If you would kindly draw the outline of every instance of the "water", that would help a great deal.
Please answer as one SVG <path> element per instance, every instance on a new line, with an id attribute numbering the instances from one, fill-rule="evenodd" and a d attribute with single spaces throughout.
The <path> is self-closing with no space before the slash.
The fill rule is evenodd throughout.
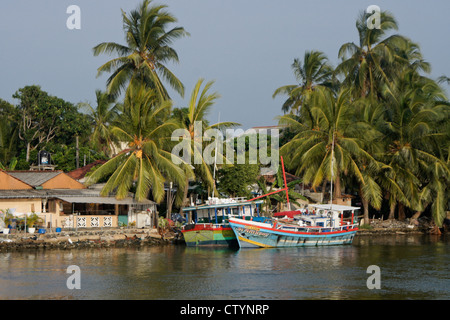
<path id="1" fill-rule="evenodd" d="M 273 300 L 342 299 L 419 299 L 423 300 L 450 299 L 449 263 L 450 259 L 450 239 L 443 236 L 397 235 L 372 237 L 357 236 L 352 245 L 327 247 L 312 247 L 277 249 L 246 249 L 240 250 L 201 248 L 188 248 L 183 246 L 146 247 L 142 248 L 53 250 L 0 253 L 0 299 L 83 299 L 106 300 L 116 299 L 139 300 L 143 299 L 210 300 L 250 300 L 268 299 Z M 66 282 L 70 274 L 66 272 L 69 265 L 78 265 L 81 270 L 81 289 L 68 290 Z M 371 265 L 378 265 L 381 271 L 381 289 L 368 289 L 366 283 L 369 276 L 366 269 Z"/>

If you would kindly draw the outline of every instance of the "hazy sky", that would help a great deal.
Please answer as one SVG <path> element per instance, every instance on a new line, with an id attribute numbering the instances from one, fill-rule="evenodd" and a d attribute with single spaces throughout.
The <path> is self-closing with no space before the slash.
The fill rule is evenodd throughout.
<path id="1" fill-rule="evenodd" d="M 216 81 L 213 87 L 221 96 L 208 119 L 216 123 L 220 111 L 220 121 L 233 121 L 241 123 L 244 129 L 254 126 L 276 125 L 275 117 L 282 114 L 281 107 L 284 97 L 272 98 L 274 90 L 283 85 L 296 83 L 290 67 L 294 58 L 302 58 L 306 50 L 322 50 L 335 66 L 338 62 L 337 55 L 339 47 L 344 43 L 358 40 L 355 22 L 359 12 L 374 4 L 393 13 L 399 24 L 399 33 L 420 44 L 424 57 L 432 65 L 432 78 L 444 75 L 450 76 L 449 53 L 450 1 L 433 0 L 428 2 L 408 0 L 385 1 L 337 0 L 306 1 L 296 0 L 163 0 L 154 2 L 168 5 L 171 13 L 178 18 L 177 26 L 183 26 L 192 36 L 176 41 L 173 45 L 180 57 L 180 64 L 168 66 L 186 86 L 185 99 L 171 93 L 176 107 L 184 107 L 198 78 Z M 91 49 L 100 42 L 111 41 L 125 44 L 121 15 L 121 9 L 128 12 L 139 4 L 142 0 L 0 0 L 0 98 L 16 104 L 12 96 L 15 91 L 27 85 L 39 85 L 47 92 L 71 102 L 95 102 L 95 89 L 105 89 L 107 75 L 97 78 L 97 67 L 114 57 L 105 55 L 94 57 Z M 73 3 L 81 8 L 81 30 L 69 30 L 65 25 L 70 15 L 65 12 Z"/>

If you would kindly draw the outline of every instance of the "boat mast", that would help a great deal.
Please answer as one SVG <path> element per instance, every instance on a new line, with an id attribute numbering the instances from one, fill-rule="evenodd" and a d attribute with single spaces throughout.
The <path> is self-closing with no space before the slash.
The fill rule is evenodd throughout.
<path id="1" fill-rule="evenodd" d="M 285 191 L 286 193 L 288 210 L 290 211 L 290 205 L 288 193 L 288 186 L 287 186 L 285 173 L 284 166 L 283 158 L 281 155 L 281 161 L 283 173 L 284 184 L 284 188 L 279 190 L 274 191 L 260 196 L 248 200 L 246 201 L 251 201 L 264 197 L 277 193 Z"/>
<path id="2" fill-rule="evenodd" d="M 333 133 L 332 140 L 331 158 L 331 179 L 330 196 L 330 209 L 332 209 L 333 199 L 333 182 L 334 172 L 333 168 L 334 164 L 334 128 L 333 126 L 333 130 L 332 135 Z"/>
<path id="3" fill-rule="evenodd" d="M 288 211 L 290 211 L 290 205 L 288 193 L 288 187 L 286 182 L 286 178 L 284 166 L 283 158 L 281 155 L 281 160 L 283 173 L 284 185 L 286 191 L 287 205 Z"/>
<path id="4" fill-rule="evenodd" d="M 212 194 L 211 198 L 213 198 L 215 193 L 216 185 L 216 178 L 215 180 L 216 170 L 217 157 L 218 149 L 217 151 L 218 144 L 218 140 L 216 136 L 215 156 L 213 172 L 213 187 Z M 219 111 L 218 119 L 218 123 L 220 123 L 220 113 Z"/>

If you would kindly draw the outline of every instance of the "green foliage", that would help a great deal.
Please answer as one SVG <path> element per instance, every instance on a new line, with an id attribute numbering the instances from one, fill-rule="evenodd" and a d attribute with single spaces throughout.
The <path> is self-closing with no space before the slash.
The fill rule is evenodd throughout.
<path id="1" fill-rule="evenodd" d="M 260 164 L 237 164 L 233 165 L 226 165 L 221 168 L 218 172 L 218 191 L 232 197 L 251 197 L 250 186 L 256 183 L 258 176 L 260 172 Z"/>
<path id="2" fill-rule="evenodd" d="M 430 72 L 430 64 L 424 61 L 418 45 L 406 37 L 389 33 L 397 28 L 397 23 L 393 15 L 387 12 L 381 12 L 381 29 L 368 29 L 366 24 L 368 13 L 362 12 L 356 23 L 360 44 L 348 43 L 341 46 L 338 55 L 342 60 L 335 70 L 335 79 L 342 79 L 342 83 L 333 83 L 332 90 L 318 85 L 305 92 L 305 82 L 296 87 L 282 87 L 275 92 L 288 94 L 289 108 L 296 112 L 280 117 L 280 123 L 287 126 L 281 154 L 285 156 L 287 166 L 313 187 L 323 185 L 333 179 L 336 195 L 340 196 L 341 184 L 348 183 L 346 190 L 359 192 L 364 208 L 364 218 L 367 222 L 369 205 L 380 211 L 384 197 L 390 208 L 390 218 L 394 218 L 395 208 L 399 204 L 399 220 L 404 218 L 403 207 L 413 212 L 430 211 L 437 226 L 441 226 L 448 206 L 450 178 L 449 155 L 450 135 L 450 103 L 439 84 L 449 80 L 444 76 L 435 81 L 422 74 Z M 324 65 L 327 60 L 318 58 L 313 65 Z M 297 68 L 300 80 L 305 81 L 304 73 L 299 73 L 305 68 Z"/>
<path id="3" fill-rule="evenodd" d="M 123 112 L 111 130 L 121 142 L 127 143 L 128 149 L 120 153 L 98 168 L 89 177 L 87 183 L 89 185 L 97 182 L 106 176 L 111 175 L 102 191 L 102 195 L 113 193 L 120 199 L 128 196 L 131 189 L 135 187 L 135 196 L 138 201 L 146 199 L 151 191 L 154 201 L 161 202 L 164 198 L 164 184 L 166 180 L 175 182 L 179 187 L 184 189 L 186 173 L 192 174 L 191 169 L 186 165 L 176 166 L 171 159 L 170 146 L 171 134 L 179 125 L 169 118 L 171 111 L 171 101 L 165 101 L 161 103 L 158 96 L 153 90 L 149 90 L 146 86 L 136 82 L 128 87 L 125 99 Z M 180 196 L 177 201 L 181 200 Z"/>
<path id="4" fill-rule="evenodd" d="M 51 149 L 51 145 L 70 145 L 74 143 L 76 135 L 81 138 L 81 143 L 88 139 L 90 131 L 90 126 L 87 116 L 78 112 L 77 108 L 71 103 L 50 95 L 38 86 L 27 86 L 18 90 L 13 96 L 20 101 L 19 105 L 15 108 L 13 120 L 18 131 L 18 137 L 25 145 L 25 155 L 20 154 L 20 158 L 25 157 L 26 162 L 35 159 L 31 152 L 37 152 L 42 149 Z M 24 167 L 19 159 L 19 167 Z M 11 134 L 12 139 L 15 136 Z"/>
<path id="5" fill-rule="evenodd" d="M 32 215 L 27 216 L 26 221 L 26 226 L 29 227 L 36 227 L 42 225 L 43 222 L 44 224 L 44 220 L 35 213 L 30 214 Z M 23 220 L 25 220 L 24 218 Z"/>
<path id="6" fill-rule="evenodd" d="M 93 48 L 94 55 L 115 53 L 118 57 L 97 68 L 99 75 L 105 72 L 113 72 L 107 81 L 107 92 L 117 97 L 120 93 L 124 92 L 132 79 L 136 79 L 147 85 L 157 93 L 160 98 L 169 99 L 168 93 L 162 82 L 161 78 L 169 83 L 171 87 L 183 97 L 184 93 L 184 87 L 180 80 L 165 66 L 166 62 L 178 62 L 178 54 L 171 46 L 173 41 L 189 34 L 181 27 L 168 28 L 170 24 L 177 22 L 177 19 L 166 10 L 167 6 L 163 5 L 153 5 L 150 0 L 144 0 L 136 9 L 127 14 L 122 10 L 123 27 L 126 38 L 126 45 L 109 42 L 101 43 Z"/>

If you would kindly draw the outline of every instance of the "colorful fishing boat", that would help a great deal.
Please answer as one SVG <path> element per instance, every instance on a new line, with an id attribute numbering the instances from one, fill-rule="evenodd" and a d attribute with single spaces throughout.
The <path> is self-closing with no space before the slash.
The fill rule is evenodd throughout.
<path id="1" fill-rule="evenodd" d="M 358 229 L 357 220 L 355 212 L 359 207 L 346 206 L 333 204 L 324 204 L 320 205 L 312 205 L 315 214 L 308 214 L 297 211 L 291 211 L 278 213 L 273 218 L 261 217 L 255 217 L 250 220 L 246 220 L 238 217 L 230 217 L 229 222 L 236 236 L 240 248 L 267 248 L 286 247 L 315 246 L 334 245 L 351 244 Z M 346 216 L 351 215 L 351 218 Z"/>
<path id="2" fill-rule="evenodd" d="M 204 205 L 193 206 L 182 208 L 189 223 L 182 227 L 182 233 L 187 246 L 221 246 L 238 247 L 238 243 L 235 234 L 229 224 L 229 217 L 232 216 L 240 217 L 245 220 L 249 220 L 253 217 L 259 217 L 259 207 L 263 202 L 262 200 L 254 201 L 247 201 L 242 198 L 232 198 L 228 199 L 214 198 L 210 198 Z"/>
<path id="3" fill-rule="evenodd" d="M 284 184 L 284 188 L 265 195 L 260 196 L 250 200 L 255 200 L 277 192 L 286 192 L 286 196 L 288 211 L 276 213 L 272 218 L 262 217 L 255 217 L 250 220 L 246 220 L 239 217 L 230 217 L 229 222 L 238 242 L 240 248 L 249 247 L 253 248 L 260 247 L 267 248 L 330 245 L 351 244 L 358 229 L 357 218 L 355 221 L 355 212 L 359 207 L 346 206 L 333 204 L 331 199 L 330 204 L 310 205 L 311 209 L 307 211 L 291 211 L 289 202 L 288 189 L 286 181 L 283 158 L 281 156 Z M 351 211 L 351 221 L 344 221 L 344 214 L 349 216 Z"/>

